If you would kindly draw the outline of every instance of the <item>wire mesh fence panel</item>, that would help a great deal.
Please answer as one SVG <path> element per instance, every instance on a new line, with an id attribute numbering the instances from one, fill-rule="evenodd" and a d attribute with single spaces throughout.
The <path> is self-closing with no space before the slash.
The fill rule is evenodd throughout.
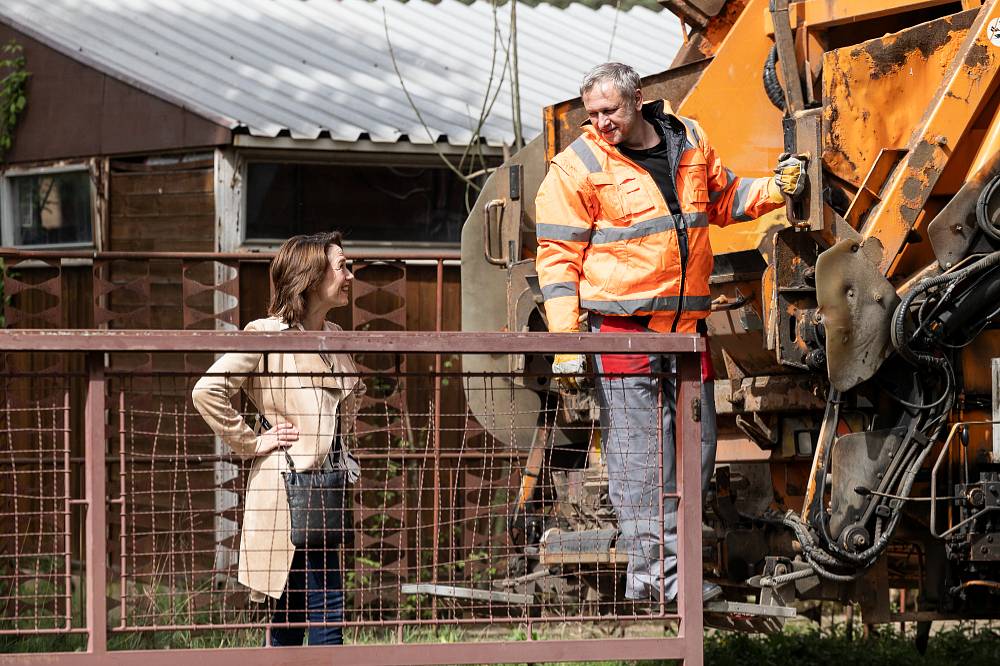
<path id="1" fill-rule="evenodd" d="M 73 628 L 73 610 L 79 610 L 78 578 L 74 578 L 73 562 L 74 546 L 73 538 L 74 486 L 80 481 L 72 472 L 71 399 L 74 379 L 66 375 L 29 372 L 9 355 L 4 361 L 5 374 L 0 381 L 0 544 L 0 634 L 63 632 Z"/>
<path id="2" fill-rule="evenodd" d="M 621 423 L 611 418 L 602 430 L 598 397 L 590 393 L 536 392 L 502 377 L 463 374 L 458 367 L 440 374 L 387 370 L 357 375 L 363 388 L 350 414 L 340 413 L 334 433 L 318 414 L 302 411 L 316 396 L 315 377 L 290 373 L 223 377 L 230 386 L 265 386 L 274 398 L 270 415 L 233 391 L 231 433 L 217 436 L 191 402 L 191 392 L 201 373 L 118 374 L 109 382 L 109 445 L 112 560 L 120 569 L 111 627 L 119 630 L 322 625 L 361 628 L 393 628 L 443 623 L 492 625 L 604 618 L 640 618 L 661 614 L 658 563 L 663 560 L 660 456 L 662 399 L 623 405 Z M 291 548 L 284 478 L 291 466 L 282 449 L 240 455 L 225 443 L 250 431 L 258 448 L 267 430 L 287 421 L 299 424 L 299 439 L 287 446 L 300 471 L 344 467 L 339 451 L 357 463 L 360 477 L 346 484 L 346 527 L 324 547 Z M 290 611 L 284 604 L 317 590 L 312 575 L 337 586 L 338 610 L 331 616 Z M 645 557 L 643 596 L 625 594 L 629 558 Z M 467 409 L 466 396 L 474 393 L 490 406 L 493 420 L 484 427 Z M 618 522 L 623 515 L 630 521 L 634 543 L 623 548 Z M 531 393 L 532 412 L 519 412 L 519 393 Z M 266 477 L 270 486 L 253 487 Z"/>
<path id="3" fill-rule="evenodd" d="M 331 643 L 362 645 L 630 636 L 663 638 L 665 625 L 677 617 L 677 503 L 672 435 L 677 382 L 673 367 L 613 368 L 587 377 L 583 389 L 569 391 L 511 360 L 506 370 L 485 373 L 473 354 L 387 353 L 358 367 L 336 354 L 239 350 L 217 357 L 176 345 L 147 364 L 102 368 L 106 380 L 95 382 L 84 371 L 5 376 L 0 405 L 0 454 L 12 473 L 1 475 L 3 631 L 13 634 L 70 628 L 86 631 L 88 605 L 78 592 L 94 569 L 83 560 L 84 461 L 97 449 L 105 461 L 106 546 L 92 551 L 107 559 L 107 625 L 110 648 L 277 645 Z M 85 393 L 103 388 L 101 428 L 82 422 L 97 417 Z"/>

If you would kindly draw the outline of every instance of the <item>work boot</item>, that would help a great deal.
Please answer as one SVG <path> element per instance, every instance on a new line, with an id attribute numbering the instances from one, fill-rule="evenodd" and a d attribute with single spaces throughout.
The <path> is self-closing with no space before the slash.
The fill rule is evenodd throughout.
<path id="1" fill-rule="evenodd" d="M 718 585 L 707 581 L 703 581 L 702 588 L 702 596 L 703 605 L 720 597 L 723 593 L 723 589 Z M 678 609 L 676 597 L 667 601 L 665 605 L 665 612 L 672 614 L 677 613 Z"/>
<path id="2" fill-rule="evenodd" d="M 723 589 L 717 584 L 707 581 L 703 581 L 702 587 L 703 603 L 707 603 L 719 597 L 723 594 Z"/>

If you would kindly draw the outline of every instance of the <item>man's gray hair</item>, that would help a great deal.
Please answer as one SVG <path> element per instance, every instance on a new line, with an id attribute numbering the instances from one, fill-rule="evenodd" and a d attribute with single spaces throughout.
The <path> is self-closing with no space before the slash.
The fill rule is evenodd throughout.
<path id="1" fill-rule="evenodd" d="M 597 66 L 590 70 L 584 77 L 580 87 L 581 96 L 602 83 L 611 83 L 625 101 L 632 98 L 640 87 L 640 78 L 638 74 L 630 65 L 614 62 L 609 62 Z"/>

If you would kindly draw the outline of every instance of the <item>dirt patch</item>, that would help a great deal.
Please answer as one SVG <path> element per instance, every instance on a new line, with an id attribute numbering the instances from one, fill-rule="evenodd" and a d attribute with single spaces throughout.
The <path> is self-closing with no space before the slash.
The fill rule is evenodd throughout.
<path id="1" fill-rule="evenodd" d="M 862 48 L 872 58 L 872 73 L 875 78 L 880 78 L 901 67 L 912 52 L 919 51 L 924 59 L 928 57 L 953 39 L 955 33 L 967 31 L 979 10 L 970 10 L 951 17 L 940 19 L 888 36 L 870 41 L 867 45 L 852 52 L 852 56 L 860 56 Z"/>
<path id="2" fill-rule="evenodd" d="M 990 65 L 990 55 L 986 45 L 981 43 L 973 46 L 970 50 L 965 61 L 965 65 L 970 68 L 982 67 L 986 67 Z"/>

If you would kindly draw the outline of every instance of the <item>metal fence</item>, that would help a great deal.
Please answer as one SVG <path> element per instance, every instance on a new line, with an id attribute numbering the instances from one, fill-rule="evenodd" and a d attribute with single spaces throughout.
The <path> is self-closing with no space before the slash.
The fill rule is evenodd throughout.
<path id="1" fill-rule="evenodd" d="M 254 333 L 155 331 L 8 331 L 0 333 L 4 371 L 0 396 L 0 637 L 5 650 L 0 663 L 168 663 L 205 658 L 267 664 L 336 659 L 358 664 L 487 663 L 669 658 L 702 663 L 699 388 L 701 339 L 690 335 L 426 333 Z M 262 648 L 274 628 L 309 626 L 310 622 L 274 623 L 274 600 L 254 604 L 237 580 L 241 523 L 249 463 L 233 454 L 208 427 L 191 402 L 191 388 L 219 352 L 308 354 L 318 352 L 366 354 L 365 391 L 351 442 L 363 473 L 351 490 L 354 530 L 336 553 L 344 596 L 343 646 Z M 679 497 L 678 611 L 660 602 L 626 601 L 623 580 L 628 553 L 615 548 L 616 518 L 609 501 L 595 406 L 584 398 L 545 389 L 547 378 L 521 369 L 517 356 L 566 351 L 676 354 L 678 493 L 649 489 L 657 497 Z M 512 359 L 505 372 L 471 371 L 486 356 Z M 236 402 L 250 425 L 257 419 L 255 408 Z M 138 369 L 128 359 L 139 352 L 153 359 Z"/>

